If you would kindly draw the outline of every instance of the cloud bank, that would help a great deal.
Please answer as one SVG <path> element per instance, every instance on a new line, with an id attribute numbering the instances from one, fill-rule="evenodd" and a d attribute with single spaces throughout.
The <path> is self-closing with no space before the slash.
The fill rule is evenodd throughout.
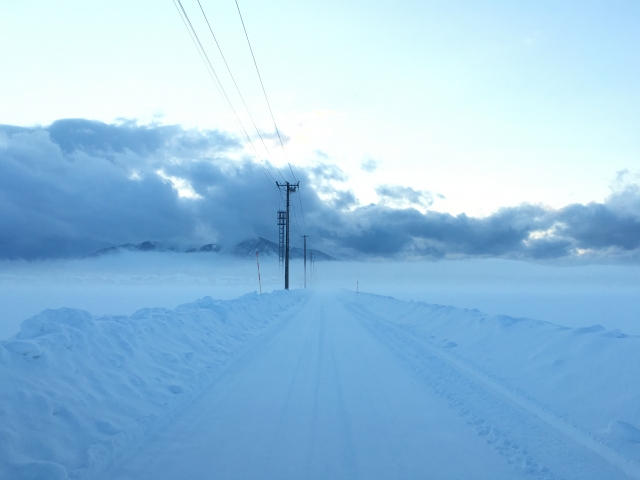
<path id="1" fill-rule="evenodd" d="M 85 255 L 108 246 L 152 240 L 183 245 L 220 244 L 227 247 L 252 236 L 277 239 L 276 212 L 283 204 L 263 165 L 242 156 L 238 140 L 222 132 L 187 130 L 177 126 L 141 125 L 131 121 L 109 124 L 82 119 L 65 119 L 44 127 L 0 126 L 0 258 L 44 258 Z M 529 204 L 504 208 L 483 219 L 428 210 L 434 198 L 431 193 L 402 186 L 382 185 L 377 188 L 379 203 L 361 206 L 352 191 L 335 186 L 346 180 L 344 173 L 325 159 L 310 169 L 296 169 L 296 177 L 301 181 L 304 217 L 295 198 L 297 225 L 311 236 L 313 246 L 341 258 L 391 257 L 396 258 L 499 257 L 529 259 L 640 259 L 640 188 L 634 184 L 621 185 L 604 203 L 573 204 L 557 210 Z M 266 163 L 271 174 L 277 177 L 275 169 Z M 300 232 L 293 228 L 294 241 Z"/>

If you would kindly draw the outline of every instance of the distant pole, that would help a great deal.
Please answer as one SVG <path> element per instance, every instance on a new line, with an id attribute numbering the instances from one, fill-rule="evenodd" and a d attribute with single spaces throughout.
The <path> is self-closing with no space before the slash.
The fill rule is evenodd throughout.
<path id="1" fill-rule="evenodd" d="M 259 264 L 258 250 L 256 250 L 256 260 L 257 264 L 258 278 L 259 282 L 260 296 L 262 293 L 261 284 L 261 280 Z"/>
<path id="2" fill-rule="evenodd" d="M 278 233 L 278 237 L 279 241 L 278 246 L 279 263 L 280 273 L 281 273 L 284 266 L 285 250 L 285 237 L 286 215 L 286 211 L 279 210 L 277 213 Z"/>
<path id="3" fill-rule="evenodd" d="M 307 241 L 308 235 L 302 235 L 304 242 L 304 249 L 303 247 L 304 255 L 304 287 L 306 290 L 307 286 L 307 281 L 306 283 L 307 275 Z"/>
<path id="4" fill-rule="evenodd" d="M 356 282 L 356 292 L 358 295 L 358 279 Z"/>
<path id="5" fill-rule="evenodd" d="M 310 257 L 311 273 L 310 278 L 312 284 L 315 285 L 314 280 L 314 272 L 313 255 L 313 251 L 312 251 L 309 253 Z"/>
<path id="6" fill-rule="evenodd" d="M 279 189 L 285 188 L 286 194 L 286 214 L 285 237 L 285 289 L 289 291 L 289 264 L 290 242 L 290 193 L 296 192 L 299 187 L 299 182 L 292 184 L 288 181 L 284 183 L 275 182 Z"/>

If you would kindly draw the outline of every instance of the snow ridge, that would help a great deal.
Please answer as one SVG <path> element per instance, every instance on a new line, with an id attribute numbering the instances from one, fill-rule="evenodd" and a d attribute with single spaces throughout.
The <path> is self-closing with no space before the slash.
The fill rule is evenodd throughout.
<path id="1" fill-rule="evenodd" d="M 282 312 L 295 307 L 304 298 L 295 292 L 277 292 L 261 296 L 250 294 L 234 301 L 217 301 L 208 297 L 172 310 L 161 308 L 144 308 L 129 316 L 109 316 L 95 317 L 84 311 L 67 308 L 45 311 L 23 322 L 18 335 L 0 343 L 0 419 L 0 478 L 52 480 L 95 477 L 109 467 L 109 462 L 161 419 L 178 410 L 212 380 L 215 371 L 237 356 L 250 341 L 283 320 Z"/>
<path id="2" fill-rule="evenodd" d="M 479 311 L 415 302 L 402 302 L 389 297 L 362 294 L 345 296 L 346 305 L 369 331 L 443 397 L 491 444 L 524 474 L 546 479 L 572 477 L 581 478 L 613 478 L 605 463 L 615 467 L 630 478 L 640 478 L 640 434 L 637 404 L 640 393 L 636 380 L 640 364 L 640 338 L 606 330 L 598 325 L 580 328 L 569 328 L 531 319 L 487 315 Z M 602 469 L 602 475 L 598 477 L 596 469 Z M 576 465 L 585 469 L 581 474 Z"/>

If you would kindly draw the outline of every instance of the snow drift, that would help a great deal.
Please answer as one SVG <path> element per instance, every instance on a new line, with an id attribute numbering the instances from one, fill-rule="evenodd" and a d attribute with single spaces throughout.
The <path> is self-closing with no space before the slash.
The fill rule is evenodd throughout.
<path id="1" fill-rule="evenodd" d="M 217 301 L 208 297 L 172 310 L 161 308 L 142 309 L 129 316 L 93 316 L 88 312 L 67 308 L 45 311 L 23 322 L 19 334 L 0 343 L 0 419 L 0 478 L 53 480 L 71 478 L 85 478 L 104 470 L 115 453 L 120 453 L 161 418 L 176 410 L 210 381 L 213 372 L 241 350 L 251 339 L 276 322 L 283 311 L 301 301 L 302 294 L 294 292 L 279 292 L 266 296 L 251 294 L 234 301 Z"/>
<path id="2" fill-rule="evenodd" d="M 388 297 L 364 294 L 359 298 L 369 315 L 394 324 L 435 348 L 443 350 L 448 358 L 462 362 L 465 366 L 533 402 L 544 410 L 576 426 L 593 438 L 640 461 L 640 385 L 637 380 L 640 373 L 640 336 L 627 335 L 617 329 L 607 330 L 600 325 L 572 328 L 527 318 L 517 318 L 501 315 L 488 315 L 480 311 L 416 302 L 404 302 Z"/>

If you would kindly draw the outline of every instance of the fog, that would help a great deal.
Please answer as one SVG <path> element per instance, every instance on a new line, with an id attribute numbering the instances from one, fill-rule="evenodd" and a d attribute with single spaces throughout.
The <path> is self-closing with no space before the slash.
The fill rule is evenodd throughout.
<path id="1" fill-rule="evenodd" d="M 487 313 L 533 318 L 568 326 L 602 325 L 608 329 L 618 329 L 628 334 L 640 334 L 640 267 L 617 265 L 550 266 L 521 261 L 493 259 L 469 259 L 413 262 L 382 261 L 378 262 L 316 262 L 308 265 L 307 284 L 309 288 L 342 288 L 391 296 L 402 299 L 481 310 Z M 73 307 L 86 310 L 95 315 L 128 314 L 145 307 L 161 307 L 170 308 L 208 295 L 216 299 L 228 299 L 259 290 L 256 258 L 238 258 L 222 254 L 196 253 L 121 252 L 117 254 L 74 260 L 0 261 L 0 338 L 6 338 L 16 333 L 21 322 L 47 308 Z M 263 292 L 283 288 L 283 277 L 276 258 L 260 258 L 260 267 Z M 302 261 L 291 261 L 291 289 L 302 288 L 304 279 Z"/>

